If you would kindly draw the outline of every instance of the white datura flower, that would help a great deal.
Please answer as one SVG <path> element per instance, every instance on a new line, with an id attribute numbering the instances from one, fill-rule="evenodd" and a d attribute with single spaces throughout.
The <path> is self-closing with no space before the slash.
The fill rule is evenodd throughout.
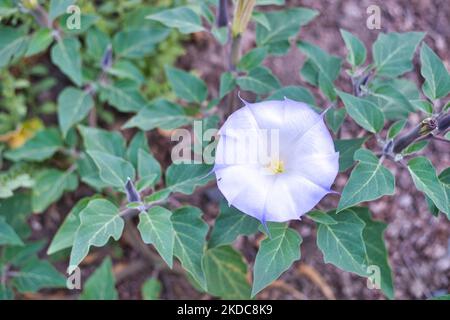
<path id="1" fill-rule="evenodd" d="M 323 120 L 323 114 L 318 114 L 306 104 L 285 98 L 285 100 L 254 103 L 244 102 L 245 106 L 231 114 L 219 131 L 219 141 L 217 146 L 214 170 L 217 180 L 218 187 L 230 205 L 259 220 L 265 225 L 268 221 L 281 222 L 297 219 L 309 211 L 326 195 L 334 192 L 330 189 L 336 177 L 339 167 L 338 159 L 339 155 L 335 150 L 332 138 Z"/>

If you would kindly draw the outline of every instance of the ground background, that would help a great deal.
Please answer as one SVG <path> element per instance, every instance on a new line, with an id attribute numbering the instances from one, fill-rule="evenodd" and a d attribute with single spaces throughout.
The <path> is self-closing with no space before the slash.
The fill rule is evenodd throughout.
<path id="1" fill-rule="evenodd" d="M 388 163 L 389 167 L 395 172 L 397 184 L 396 194 L 392 197 L 384 197 L 370 204 L 374 217 L 387 222 L 386 239 L 392 268 L 394 273 L 395 297 L 399 299 L 425 299 L 437 293 L 447 293 L 450 289 L 450 222 L 443 216 L 436 218 L 429 213 L 424 196 L 416 191 L 407 171 L 396 164 Z M 444 61 L 450 69 L 450 4 L 448 0 L 393 1 L 355 0 L 341 1 L 287 0 L 287 6 L 303 6 L 317 9 L 321 15 L 300 31 L 299 38 L 310 41 L 333 54 L 345 57 L 346 53 L 338 28 L 344 28 L 358 36 L 369 49 L 379 32 L 427 31 L 425 41 Z M 258 295 L 259 299 L 384 299 L 377 290 L 367 290 L 366 280 L 342 271 L 331 265 L 325 264 L 315 242 L 315 226 L 309 219 L 293 224 L 300 232 L 303 238 L 301 259 L 273 285 Z M 119 279 L 118 290 L 121 299 L 140 299 L 140 287 L 143 281 L 152 275 L 158 275 L 164 287 L 162 295 L 164 299 L 191 299 L 195 298 L 210 299 L 207 295 L 199 294 L 182 277 L 164 272 L 159 273 L 138 263 L 143 258 L 123 241 L 118 246 L 95 250 L 83 263 L 83 276 L 88 276 L 105 255 L 112 254 L 116 273 Z M 179 59 L 178 66 L 187 69 L 195 69 L 208 84 L 211 93 L 217 92 L 220 73 L 224 68 L 227 53 L 209 35 L 197 34 L 185 42 L 186 54 Z M 283 85 L 302 85 L 310 88 L 318 101 L 322 102 L 320 94 L 301 80 L 298 72 L 304 61 L 303 55 L 293 46 L 290 53 L 282 58 L 270 58 L 266 63 L 280 79 Z M 45 215 L 32 218 L 31 223 L 35 231 L 34 237 L 39 238 L 44 231 L 52 236 L 76 199 L 66 197 L 63 204 L 54 205 Z M 425 151 L 439 171 L 450 165 L 450 154 L 448 145 L 437 141 L 431 143 Z M 218 212 L 214 190 L 206 192 L 201 190 L 194 196 L 194 204 L 200 206 L 206 214 L 206 221 L 211 222 Z M 150 133 L 149 137 L 153 151 L 158 159 L 167 165 L 170 159 L 169 139 L 162 133 Z M 370 30 L 366 28 L 367 6 L 377 4 L 381 9 L 381 30 Z M 245 254 L 249 261 L 254 261 L 259 238 L 239 239 L 236 244 Z M 66 292 L 51 290 L 30 298 L 71 298 Z M 360 132 L 357 126 L 349 122 L 344 124 L 343 138 L 359 136 Z M 254 45 L 254 28 L 244 36 L 243 46 L 246 51 Z M 349 91 L 349 80 L 342 72 L 336 86 Z M 329 196 L 321 202 L 321 207 L 328 208 L 337 203 L 337 196 Z M 346 178 L 340 174 L 337 180 L 335 190 L 341 190 Z M 411 79 L 421 82 L 415 57 L 415 71 L 410 74 Z M 56 262 L 59 269 L 64 270 L 66 262 Z M 418 117 L 410 117 L 410 124 L 419 122 Z M 181 197 L 177 200 L 182 203 L 188 199 Z M 77 198 L 85 195 L 81 189 Z M 137 272 L 128 272 L 135 267 Z"/>

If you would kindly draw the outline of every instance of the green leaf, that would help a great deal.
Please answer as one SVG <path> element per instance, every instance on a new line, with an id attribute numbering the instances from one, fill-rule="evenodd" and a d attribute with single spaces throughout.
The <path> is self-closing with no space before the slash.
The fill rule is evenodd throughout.
<path id="1" fill-rule="evenodd" d="M 221 27 L 219 28 L 214 26 L 211 30 L 212 35 L 213 35 L 218 42 L 222 45 L 226 45 L 227 42 L 229 38 L 229 29 L 225 26 L 226 27 Z"/>
<path id="2" fill-rule="evenodd" d="M 267 96 L 266 100 L 281 100 L 285 98 L 291 99 L 291 100 L 303 102 L 309 105 L 313 108 L 316 104 L 314 97 L 308 89 L 300 86 L 287 86 L 274 91 L 268 98 Z"/>
<path id="3" fill-rule="evenodd" d="M 247 279 L 247 265 L 242 255 L 230 246 L 222 246 L 207 250 L 204 257 L 203 262 L 208 292 L 213 295 L 225 299 L 249 299 L 251 290 L 250 285 Z"/>
<path id="4" fill-rule="evenodd" d="M 140 150 L 142 150 L 150 153 L 150 149 L 148 145 L 148 141 L 146 135 L 146 133 L 142 131 L 138 131 L 133 137 L 130 142 L 127 149 L 126 153 L 126 157 L 133 165 L 136 169 L 138 166 L 138 155 Z"/>
<path id="5" fill-rule="evenodd" d="M 62 33 L 67 36 L 77 36 L 86 33 L 88 29 L 94 25 L 101 18 L 95 14 L 85 14 L 81 11 L 80 18 L 80 28 L 72 28 L 74 17 L 73 13 L 66 13 L 60 16 L 57 20 L 58 25 L 61 27 Z"/>
<path id="6" fill-rule="evenodd" d="M 413 100 L 410 100 L 410 101 L 414 108 L 423 112 L 430 115 L 433 113 L 433 105 L 430 101 L 426 100 L 417 99 Z"/>
<path id="7" fill-rule="evenodd" d="M 172 28 L 176 28 L 182 33 L 187 34 L 197 32 L 205 30 L 202 25 L 200 16 L 196 12 L 187 6 L 183 6 L 172 9 L 161 11 L 155 14 L 150 15 L 146 18 L 153 20 L 158 21 L 168 27 Z"/>
<path id="8" fill-rule="evenodd" d="M 215 222 L 209 242 L 209 247 L 211 248 L 232 243 L 238 236 L 245 235 L 250 235 L 256 232 L 260 224 L 259 221 L 241 212 L 237 209 L 227 205 L 226 201 L 221 201 L 220 206 L 220 213 Z"/>
<path id="9" fill-rule="evenodd" d="M 358 164 L 352 172 L 349 179 L 342 192 L 341 198 L 338 205 L 337 212 L 338 212 L 364 201 L 371 201 L 379 198 L 384 195 L 390 195 L 394 194 L 395 188 L 395 179 L 391 172 L 383 166 L 380 160 L 370 151 L 366 149 L 359 149 L 355 154 L 354 158 L 360 162 Z"/>
<path id="10" fill-rule="evenodd" d="M 14 298 L 14 293 L 11 287 L 10 287 L 5 283 L 0 283 L 0 300 L 13 300 Z"/>
<path id="11" fill-rule="evenodd" d="M 282 54 L 286 53 L 289 48 L 288 40 L 299 32 L 300 27 L 307 24 L 318 15 L 318 11 L 306 8 L 292 8 L 284 10 L 269 12 L 264 15 L 269 24 L 268 28 L 260 24 L 257 24 L 256 31 L 256 42 L 259 47 L 266 46 L 269 48 L 269 52 L 273 51 L 281 45 L 284 48 L 276 53 Z"/>
<path id="12" fill-rule="evenodd" d="M 356 208 L 347 209 L 338 214 L 329 211 L 330 218 L 334 219 L 335 223 L 319 223 L 317 235 L 317 245 L 322 252 L 326 263 L 331 263 L 345 271 L 352 272 L 371 279 L 379 277 L 381 289 L 386 296 L 391 299 L 394 297 L 392 275 L 388 260 L 387 251 L 384 244 L 383 236 L 386 224 L 376 221 L 371 220 L 370 213 L 367 208 Z M 379 270 L 379 275 L 375 274 Z"/>
<path id="13" fill-rule="evenodd" d="M 388 139 L 392 139 L 396 137 L 403 129 L 407 122 L 407 120 L 399 120 L 391 125 L 388 131 L 387 136 Z"/>
<path id="14" fill-rule="evenodd" d="M 83 139 L 85 149 L 89 151 L 99 151 L 111 154 L 120 157 L 124 157 L 126 148 L 125 147 L 125 140 L 119 132 L 113 131 L 109 131 L 101 129 L 82 126 L 77 126 Z"/>
<path id="15" fill-rule="evenodd" d="M 175 68 L 167 66 L 165 68 L 166 75 L 176 95 L 181 99 L 191 102 L 202 103 L 206 99 L 207 95 L 207 89 L 206 85 L 202 80 L 195 76 L 191 74 L 180 69 Z"/>
<path id="16" fill-rule="evenodd" d="M 388 119 L 393 119 L 406 118 L 410 112 L 414 112 L 415 111 L 414 107 L 410 101 L 408 100 L 407 96 L 391 84 L 387 83 L 382 83 L 372 88 L 371 89 L 371 96 L 378 98 L 377 103 L 379 107 L 383 112 Z"/>
<path id="17" fill-rule="evenodd" d="M 326 97 L 331 100 L 334 101 L 336 97 L 335 89 L 333 83 L 338 76 L 340 71 L 342 61 L 341 58 L 328 54 L 319 47 L 307 42 L 301 41 L 297 45 L 300 50 L 307 55 L 312 68 L 314 78 L 317 78 L 317 84 Z"/>
<path id="18" fill-rule="evenodd" d="M 401 154 L 404 156 L 414 154 L 422 150 L 427 146 L 429 141 L 427 140 L 420 140 L 422 141 L 418 141 L 411 144 L 404 149 L 402 150 Z"/>
<path id="19" fill-rule="evenodd" d="M 99 170 L 100 177 L 102 181 L 111 186 L 121 189 L 123 189 L 128 178 L 134 181 L 135 175 L 135 170 L 131 163 L 127 161 L 120 157 L 115 156 L 105 152 L 97 151 L 92 150 L 87 152 L 92 159 L 93 159 Z"/>
<path id="20" fill-rule="evenodd" d="M 141 290 L 141 294 L 143 299 L 146 300 L 158 300 L 159 297 L 162 290 L 162 287 L 160 282 L 155 278 L 148 278 L 144 283 Z"/>
<path id="21" fill-rule="evenodd" d="M 57 129 L 53 128 L 48 128 L 40 131 L 32 138 L 19 148 L 15 149 L 5 152 L 4 156 L 8 159 L 16 162 L 21 160 L 32 161 L 42 161 L 49 158 L 53 156 L 57 150 L 61 147 L 63 143 L 60 135 Z"/>
<path id="22" fill-rule="evenodd" d="M 75 3 L 75 0 L 52 0 L 50 1 L 49 10 L 49 19 L 53 21 L 54 19 L 63 14 L 66 13 L 67 8 Z"/>
<path id="23" fill-rule="evenodd" d="M 225 72 L 221 74 L 220 82 L 219 97 L 222 98 L 236 87 L 236 80 L 231 72 Z"/>
<path id="24" fill-rule="evenodd" d="M 366 49 L 363 43 L 355 36 L 346 30 L 340 29 L 340 32 L 345 44 L 348 51 L 347 60 L 353 67 L 358 66 L 364 63 L 366 59 Z"/>
<path id="25" fill-rule="evenodd" d="M 449 195 L 446 191 L 445 185 L 440 181 L 436 174 L 436 170 L 430 160 L 424 157 L 417 157 L 409 161 L 407 166 L 416 188 L 426 194 L 433 202 L 440 211 L 446 213 L 449 218 L 450 216 L 450 200 Z"/>
<path id="26" fill-rule="evenodd" d="M 161 256 L 171 269 L 173 264 L 174 242 L 175 234 L 173 225 L 171 220 L 172 212 L 160 206 L 156 206 L 149 209 L 148 212 L 141 212 L 139 215 L 139 223 L 138 227 L 143 241 L 148 244 L 153 244 Z"/>
<path id="27" fill-rule="evenodd" d="M 103 260 L 103 261 L 100 267 L 96 269 L 94 273 L 90 276 L 84 285 L 83 291 L 78 299 L 85 300 L 117 300 L 118 296 L 118 293 L 115 287 L 115 278 L 113 272 L 111 259 L 108 257 Z"/>
<path id="28" fill-rule="evenodd" d="M 143 108 L 122 127 L 125 129 L 135 127 L 137 127 L 142 130 L 147 131 L 151 130 L 155 128 L 160 128 L 166 130 L 172 130 L 187 124 L 191 122 L 191 118 L 186 113 L 184 109 L 179 105 L 163 99 L 159 99 Z"/>
<path id="29" fill-rule="evenodd" d="M 338 91 L 338 95 L 342 100 L 348 113 L 360 126 L 369 131 L 373 133 L 379 132 L 383 128 L 384 122 L 384 118 L 383 114 L 374 103 L 364 99 L 356 97 L 341 91 Z"/>
<path id="30" fill-rule="evenodd" d="M 414 53 L 419 43 L 426 33 L 421 32 L 417 32 L 397 33 L 393 32 L 388 34 L 380 33 L 377 39 L 373 45 L 372 52 L 374 58 L 377 74 L 388 77 L 396 77 L 413 69 L 412 60 Z"/>
<path id="31" fill-rule="evenodd" d="M 317 245 L 323 254 L 325 263 L 331 263 L 343 270 L 361 275 L 366 275 L 366 258 L 364 241 L 362 235 L 365 224 L 353 211 L 348 209 L 337 214 L 329 213 L 330 217 L 334 219 L 336 223 L 332 224 L 319 224 L 317 235 Z"/>
<path id="32" fill-rule="evenodd" d="M 173 164 L 168 167 L 166 174 L 166 185 L 168 189 L 172 192 L 178 192 L 191 195 L 197 187 L 205 184 L 214 178 L 210 173 L 213 167 L 203 164 Z"/>
<path id="33" fill-rule="evenodd" d="M 208 226 L 201 218 L 202 213 L 200 209 L 193 207 L 183 207 L 174 211 L 171 218 L 175 232 L 174 254 L 180 261 L 183 267 L 198 284 L 204 289 L 206 286 L 205 278 L 202 266 L 202 261 L 204 253 L 204 249 L 206 244 L 206 237 L 208 230 Z"/>
<path id="34" fill-rule="evenodd" d="M 71 247 L 73 244 L 75 235 L 78 228 L 80 224 L 80 212 L 87 206 L 89 202 L 97 197 L 86 197 L 78 201 L 68 214 L 60 227 L 54 237 L 47 251 L 47 254 L 50 255 L 61 250 Z"/>
<path id="35" fill-rule="evenodd" d="M 339 130 L 345 119 L 346 113 L 346 109 L 344 108 L 336 108 L 332 107 L 326 112 L 325 117 L 327 123 L 331 130 L 332 130 L 336 135 Z"/>
<path id="36" fill-rule="evenodd" d="M 425 80 L 422 89 L 425 94 L 429 99 L 434 100 L 444 97 L 448 95 L 450 91 L 450 75 L 442 61 L 433 51 L 433 50 L 424 43 L 422 46 L 420 54 L 421 64 L 421 73 Z"/>
<path id="37" fill-rule="evenodd" d="M 246 53 L 240 60 L 238 64 L 237 65 L 237 69 L 245 71 L 249 71 L 259 66 L 267 56 L 267 49 L 263 47 L 261 48 L 255 48 Z"/>
<path id="38" fill-rule="evenodd" d="M 11 226 L 8 224 L 3 216 L 0 216 L 0 246 L 3 245 L 23 245 L 23 242 Z"/>
<path id="39" fill-rule="evenodd" d="M 91 27 L 88 31 L 86 35 L 86 54 L 98 62 L 98 66 L 102 62 L 100 62 L 107 48 L 110 43 L 110 38 L 107 34 L 96 27 Z"/>
<path id="40" fill-rule="evenodd" d="M 77 86 L 81 86 L 83 82 L 82 71 L 82 66 L 80 50 L 81 45 L 77 38 L 65 38 L 54 45 L 51 50 L 51 59 L 53 63 L 59 67 L 61 71 L 71 79 Z"/>
<path id="41" fill-rule="evenodd" d="M 100 99 L 103 101 L 107 101 L 108 103 L 119 111 L 124 112 L 137 112 L 148 104 L 146 100 L 135 86 L 134 82 L 126 81 L 120 81 L 113 84 L 105 84 L 101 86 L 100 95 Z"/>
<path id="42" fill-rule="evenodd" d="M 48 169 L 40 172 L 35 179 L 35 186 L 33 187 L 32 200 L 33 212 L 43 212 L 51 204 L 59 200 L 65 191 L 74 191 L 78 185 L 78 179 L 76 173 L 67 170 L 66 172 L 54 169 Z"/>
<path id="43" fill-rule="evenodd" d="M 154 52 L 157 44 L 165 40 L 168 36 L 170 32 L 167 28 L 155 27 L 150 28 L 146 27 L 147 28 L 134 29 L 121 31 L 115 34 L 113 41 L 113 48 L 116 55 L 120 58 L 124 57 L 129 58 L 142 58 Z"/>
<path id="44" fill-rule="evenodd" d="M 354 153 L 364 144 L 368 137 L 362 137 L 364 138 L 349 139 L 335 140 L 334 142 L 336 150 L 339 154 L 339 172 L 344 172 L 353 165 L 354 161 Z"/>
<path id="45" fill-rule="evenodd" d="M 394 299 L 394 291 L 392 273 L 388 260 L 388 255 L 384 241 L 384 232 L 387 226 L 385 223 L 372 220 L 370 212 L 367 208 L 354 208 L 359 218 L 363 220 L 366 225 L 362 234 L 366 249 L 366 257 L 368 266 L 378 267 L 380 270 L 380 287 L 384 294 L 390 299 Z M 367 270 L 368 274 L 369 270 Z"/>
<path id="46" fill-rule="evenodd" d="M 0 69 L 10 64 L 15 62 L 22 57 L 25 53 L 27 49 L 28 45 L 28 40 L 24 33 L 22 29 L 13 28 L 2 25 L 0 28 Z"/>
<path id="47" fill-rule="evenodd" d="M 238 77 L 236 81 L 242 90 L 250 91 L 259 94 L 267 94 L 274 90 L 279 89 L 281 85 L 279 81 L 272 73 L 269 68 L 263 67 L 258 67 L 251 70 L 246 76 L 242 76 Z"/>
<path id="48" fill-rule="evenodd" d="M 101 247 L 105 245 L 111 237 L 116 241 L 121 237 L 124 226 L 124 220 L 120 217 L 118 208 L 112 203 L 103 199 L 95 199 L 90 201 L 84 209 L 83 208 L 79 214 L 80 218 L 80 224 L 75 235 L 74 241 L 70 257 L 70 262 L 68 270 L 68 273 L 72 273 L 79 264 L 87 255 L 91 246 Z"/>
<path id="49" fill-rule="evenodd" d="M 271 236 L 262 241 L 256 257 L 253 274 L 254 281 L 252 291 L 252 296 L 254 296 L 268 285 L 274 281 L 296 261 L 300 259 L 300 246 L 302 239 L 298 233 L 298 232 L 288 227 L 288 224 L 276 223 L 271 223 L 268 225 L 269 231 Z"/>
<path id="50" fill-rule="evenodd" d="M 25 56 L 29 57 L 47 50 L 47 49 L 53 41 L 53 37 L 52 32 L 51 30 L 47 28 L 43 28 L 34 33 L 31 37 Z"/>
<path id="51" fill-rule="evenodd" d="M 17 290 L 22 293 L 29 292 L 36 292 L 43 288 L 64 288 L 66 285 L 66 278 L 61 274 L 47 261 L 42 261 L 34 259 L 17 272 L 12 281 Z"/>
<path id="52" fill-rule="evenodd" d="M 13 227 L 15 231 L 21 238 L 25 239 L 29 237 L 31 232 L 30 228 L 28 224 L 28 218 L 32 213 L 31 196 L 31 192 L 17 192 L 12 196 L 1 200 L 0 211 L 0 216 L 4 217 L 6 222 Z"/>
<path id="53" fill-rule="evenodd" d="M 67 133 L 72 126 L 85 118 L 94 105 L 93 98 L 89 92 L 72 87 L 66 87 L 58 97 L 58 121 L 64 138 L 67 134 Z"/>
<path id="54" fill-rule="evenodd" d="M 160 180 L 161 174 L 161 167 L 158 161 L 154 158 L 152 154 L 142 149 L 140 149 L 138 153 L 138 173 L 140 181 L 143 181 L 147 187 L 152 186 Z"/>

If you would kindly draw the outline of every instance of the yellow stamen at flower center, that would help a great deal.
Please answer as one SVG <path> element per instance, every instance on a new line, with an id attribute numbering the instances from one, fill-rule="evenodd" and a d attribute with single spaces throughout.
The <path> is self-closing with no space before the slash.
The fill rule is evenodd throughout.
<path id="1" fill-rule="evenodd" d="M 283 173 L 285 169 L 284 168 L 284 162 L 280 160 L 272 160 L 268 166 L 267 166 L 271 173 L 276 174 Z"/>

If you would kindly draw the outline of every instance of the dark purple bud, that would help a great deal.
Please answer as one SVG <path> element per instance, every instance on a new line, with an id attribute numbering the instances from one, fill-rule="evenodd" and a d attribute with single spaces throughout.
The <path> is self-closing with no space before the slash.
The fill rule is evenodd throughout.
<path id="1" fill-rule="evenodd" d="M 136 202 L 141 202 L 141 198 L 132 181 L 129 177 L 126 182 L 125 187 L 128 203 Z"/>
<path id="2" fill-rule="evenodd" d="M 111 44 L 109 44 L 105 50 L 104 54 L 102 58 L 101 64 L 102 70 L 106 70 L 110 68 L 112 66 L 113 60 L 113 53 Z"/>
<path id="3" fill-rule="evenodd" d="M 224 27 L 228 25 L 228 15 L 227 0 L 219 0 L 219 6 L 217 12 L 217 25 L 220 29 L 220 27 Z"/>

